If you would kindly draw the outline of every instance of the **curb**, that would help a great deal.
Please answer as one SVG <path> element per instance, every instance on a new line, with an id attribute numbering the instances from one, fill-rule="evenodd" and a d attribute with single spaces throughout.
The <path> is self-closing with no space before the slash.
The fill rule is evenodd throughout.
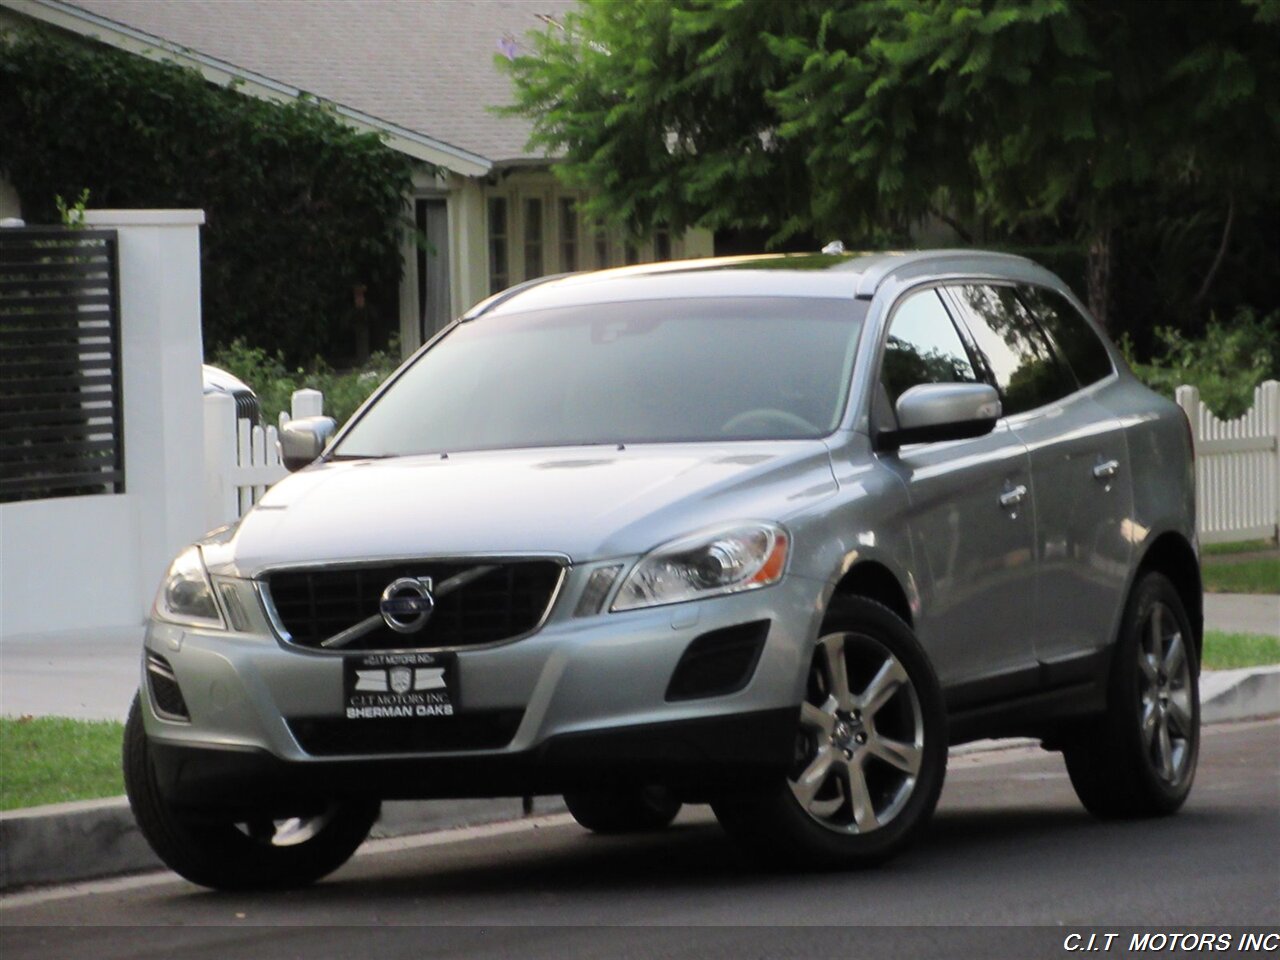
<path id="1" fill-rule="evenodd" d="M 0 892 L 28 886 L 86 881 L 120 874 L 165 869 L 139 832 L 126 797 L 43 806 L 0 813 Z M 388 801 L 383 804 L 382 814 L 369 836 L 375 840 L 518 819 L 563 811 L 565 807 L 560 797 L 537 797 L 532 810 L 527 815 L 519 798 L 430 801 Z"/>
<path id="2" fill-rule="evenodd" d="M 19 887 L 74 882 L 163 868 L 139 833 L 125 797 L 0 812 L 0 890 L 9 891 Z M 519 799 L 507 798 L 494 800 L 394 801 L 384 803 L 383 814 L 370 836 L 386 838 L 517 819 L 527 815 Z M 1280 714 L 1280 665 L 1260 668 L 1204 672 L 1201 683 L 1202 723 L 1215 724 Z M 970 743 L 954 750 L 953 756 L 1036 744 L 1027 739 Z M 538 816 L 565 810 L 560 797 L 538 797 L 534 804 Z"/>

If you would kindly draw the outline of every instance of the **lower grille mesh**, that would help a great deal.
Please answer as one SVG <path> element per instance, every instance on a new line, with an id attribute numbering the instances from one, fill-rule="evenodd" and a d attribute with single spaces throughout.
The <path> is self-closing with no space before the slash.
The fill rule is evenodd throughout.
<path id="1" fill-rule="evenodd" d="M 290 731 L 305 752 L 317 756 L 444 752 L 503 748 L 512 741 L 523 715 L 522 709 L 476 711 L 450 717 L 423 719 L 350 720 L 343 718 L 294 718 L 287 721 Z"/>

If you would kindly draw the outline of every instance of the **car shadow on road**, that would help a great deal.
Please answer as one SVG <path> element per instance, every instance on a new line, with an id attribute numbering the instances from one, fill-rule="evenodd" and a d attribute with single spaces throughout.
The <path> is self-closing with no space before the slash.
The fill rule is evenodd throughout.
<path id="1" fill-rule="evenodd" d="M 736 844 L 711 820 L 698 814 L 696 819 L 657 833 L 619 837 L 597 836 L 570 826 L 537 831 L 541 836 L 423 847 L 386 856 L 362 859 L 305 893 L 308 910 L 348 901 L 355 895 L 398 900 L 440 896 L 452 901 L 520 895 L 632 894 L 657 889 L 695 894 L 702 890 L 748 889 L 775 883 L 780 874 L 791 874 L 794 883 L 829 883 L 829 874 L 779 870 L 762 862 Z M 920 883 L 954 871 L 958 858 L 971 870 L 1001 870 L 1045 858 L 1089 858 L 1089 848 L 1120 831 L 1149 836 L 1154 847 L 1167 842 L 1180 821 L 1201 830 L 1216 815 L 1187 813 L 1177 819 L 1104 825 L 1077 807 L 998 808 L 940 811 L 918 843 L 905 854 L 875 870 L 843 874 L 851 881 Z M 255 900 L 297 895 L 256 893 Z"/>

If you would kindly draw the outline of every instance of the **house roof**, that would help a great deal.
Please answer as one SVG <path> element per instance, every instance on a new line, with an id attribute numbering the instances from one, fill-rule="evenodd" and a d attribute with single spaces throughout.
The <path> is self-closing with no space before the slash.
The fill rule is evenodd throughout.
<path id="1" fill-rule="evenodd" d="M 547 28 L 547 17 L 559 21 L 575 0 L 248 0 L 3 0 L 5 6 L 127 49 L 191 63 L 213 80 L 239 78 L 251 93 L 281 99 L 306 93 L 334 103 L 354 125 L 383 131 L 393 147 L 464 174 L 478 175 L 497 165 L 546 159 L 525 149 L 531 126 L 524 119 L 495 116 L 487 107 L 511 103 L 511 80 L 494 65 L 494 56 L 533 29 Z"/>

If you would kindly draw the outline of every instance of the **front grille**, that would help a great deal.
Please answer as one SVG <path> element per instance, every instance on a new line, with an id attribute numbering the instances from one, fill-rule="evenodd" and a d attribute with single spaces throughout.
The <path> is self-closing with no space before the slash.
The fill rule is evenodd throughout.
<path id="1" fill-rule="evenodd" d="M 496 642 L 529 633 L 537 627 L 549 607 L 563 571 L 555 560 L 523 560 L 519 561 L 419 561 L 336 569 L 279 571 L 266 576 L 266 586 L 280 622 L 294 644 L 315 648 L 327 639 L 379 613 L 380 596 L 390 583 L 401 578 L 431 577 L 437 589 L 450 578 L 482 566 L 494 566 L 491 571 L 436 599 L 434 608 L 424 627 L 415 633 L 397 633 L 380 621 L 374 630 L 342 646 L 344 651 L 465 647 Z"/>
<path id="2" fill-rule="evenodd" d="M 260 403 L 255 394 L 247 390 L 238 390 L 231 393 L 235 402 L 237 414 L 237 419 L 249 420 L 252 426 L 258 426 L 260 418 Z"/>
<path id="3" fill-rule="evenodd" d="M 446 752 L 503 748 L 512 741 L 524 713 L 519 709 L 477 711 L 441 718 L 350 720 L 343 718 L 295 718 L 287 720 L 289 729 L 304 751 L 315 756 L 360 755 L 402 753 Z"/>

